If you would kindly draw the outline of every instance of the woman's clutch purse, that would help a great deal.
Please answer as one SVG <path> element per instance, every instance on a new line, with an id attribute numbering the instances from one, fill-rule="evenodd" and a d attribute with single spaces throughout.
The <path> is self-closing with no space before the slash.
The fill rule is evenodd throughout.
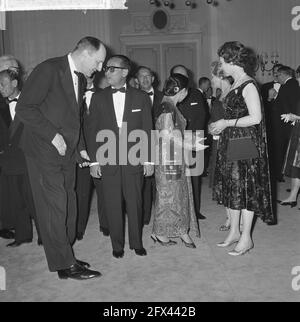
<path id="1" fill-rule="evenodd" d="M 245 137 L 233 138 L 229 139 L 227 150 L 227 161 L 250 160 L 248 159 L 258 158 L 259 156 L 258 150 L 255 144 L 250 136 L 249 137 Z"/>
<path id="2" fill-rule="evenodd" d="M 177 180 L 181 179 L 182 173 L 182 165 L 174 163 L 176 162 L 174 161 L 169 161 L 168 164 L 163 165 L 163 171 L 165 175 L 167 180 Z"/>

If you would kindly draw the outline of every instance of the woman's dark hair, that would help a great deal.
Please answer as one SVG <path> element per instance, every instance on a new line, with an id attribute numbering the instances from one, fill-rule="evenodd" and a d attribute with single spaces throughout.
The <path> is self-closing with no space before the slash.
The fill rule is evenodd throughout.
<path id="1" fill-rule="evenodd" d="M 185 88 L 188 89 L 189 79 L 183 75 L 175 73 L 176 74 L 172 74 L 165 82 L 163 92 L 165 96 L 172 96 L 176 95 L 179 91 Z"/>
<path id="2" fill-rule="evenodd" d="M 218 53 L 219 57 L 222 57 L 226 63 L 231 63 L 238 66 L 242 67 L 245 71 L 248 74 L 252 75 L 256 66 L 257 61 L 257 57 L 253 50 L 244 46 L 244 45 L 237 41 L 233 41 L 231 42 L 227 42 L 225 43 L 219 48 Z"/>

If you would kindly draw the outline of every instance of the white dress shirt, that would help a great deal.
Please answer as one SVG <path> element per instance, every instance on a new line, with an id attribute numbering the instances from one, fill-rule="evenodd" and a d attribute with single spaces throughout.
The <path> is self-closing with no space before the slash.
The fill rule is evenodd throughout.
<path id="1" fill-rule="evenodd" d="M 154 91 L 153 87 L 146 93 L 152 92 L 152 95 L 149 95 L 150 99 L 151 99 L 152 105 L 153 107 L 154 97 Z"/>
<path id="2" fill-rule="evenodd" d="M 14 102 L 9 102 L 9 108 L 12 121 L 13 120 L 14 120 L 16 112 L 15 111 L 16 106 L 17 102 L 13 101 Z M 18 99 L 20 95 L 20 93 L 14 98 L 17 99 Z"/>
<path id="3" fill-rule="evenodd" d="M 94 93 L 94 91 L 88 90 L 85 92 L 85 100 L 87 108 L 88 111 L 90 106 L 90 105 L 92 97 L 92 96 Z"/>
<path id="4" fill-rule="evenodd" d="M 70 68 L 71 74 L 72 77 L 74 90 L 77 102 L 78 102 L 78 77 L 75 73 L 76 69 L 75 64 L 71 56 L 71 54 L 68 54 L 68 60 Z"/>
<path id="5" fill-rule="evenodd" d="M 125 102 L 126 93 L 118 92 L 112 94 L 115 114 L 118 126 L 120 129 L 122 126 L 123 116 L 124 112 Z M 126 90 L 126 83 L 124 86 Z"/>

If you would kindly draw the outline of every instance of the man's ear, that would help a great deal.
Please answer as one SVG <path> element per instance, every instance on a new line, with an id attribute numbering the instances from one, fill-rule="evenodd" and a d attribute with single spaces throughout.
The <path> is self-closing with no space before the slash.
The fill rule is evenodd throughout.
<path id="1" fill-rule="evenodd" d="M 122 71 L 122 75 L 125 79 L 128 75 L 129 73 L 129 70 L 127 69 L 123 69 Z"/>
<path id="2" fill-rule="evenodd" d="M 18 80 L 14 79 L 12 82 L 12 86 L 16 88 L 17 86 L 18 88 Z"/>

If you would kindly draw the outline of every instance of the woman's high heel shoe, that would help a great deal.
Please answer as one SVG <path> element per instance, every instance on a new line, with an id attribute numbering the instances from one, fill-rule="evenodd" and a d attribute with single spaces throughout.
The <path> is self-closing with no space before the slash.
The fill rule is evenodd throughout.
<path id="1" fill-rule="evenodd" d="M 297 201 L 285 202 L 283 202 L 279 200 L 277 200 L 278 203 L 283 206 L 291 206 L 292 209 L 294 207 L 297 206 Z"/>
<path id="2" fill-rule="evenodd" d="M 251 248 L 252 250 L 254 246 L 253 243 L 251 246 L 240 251 L 236 251 L 235 249 L 229 252 L 228 254 L 232 256 L 238 256 L 245 255 L 245 254 L 250 252 Z"/>
<path id="3" fill-rule="evenodd" d="M 236 243 L 240 240 L 238 239 L 234 240 L 226 243 L 224 242 L 218 243 L 217 246 L 220 247 L 228 247 L 234 244 L 235 243 Z"/>
<path id="4" fill-rule="evenodd" d="M 166 242 L 165 242 L 161 240 L 155 235 L 151 234 L 153 235 L 150 236 L 151 238 L 154 242 L 154 243 L 158 242 L 160 245 L 165 246 L 171 246 L 177 244 L 177 242 L 172 240 L 170 240 Z"/>
<path id="5" fill-rule="evenodd" d="M 196 248 L 196 244 L 195 246 L 194 242 L 189 243 L 185 241 L 180 237 L 180 238 L 185 245 L 186 247 L 191 248 Z"/>

